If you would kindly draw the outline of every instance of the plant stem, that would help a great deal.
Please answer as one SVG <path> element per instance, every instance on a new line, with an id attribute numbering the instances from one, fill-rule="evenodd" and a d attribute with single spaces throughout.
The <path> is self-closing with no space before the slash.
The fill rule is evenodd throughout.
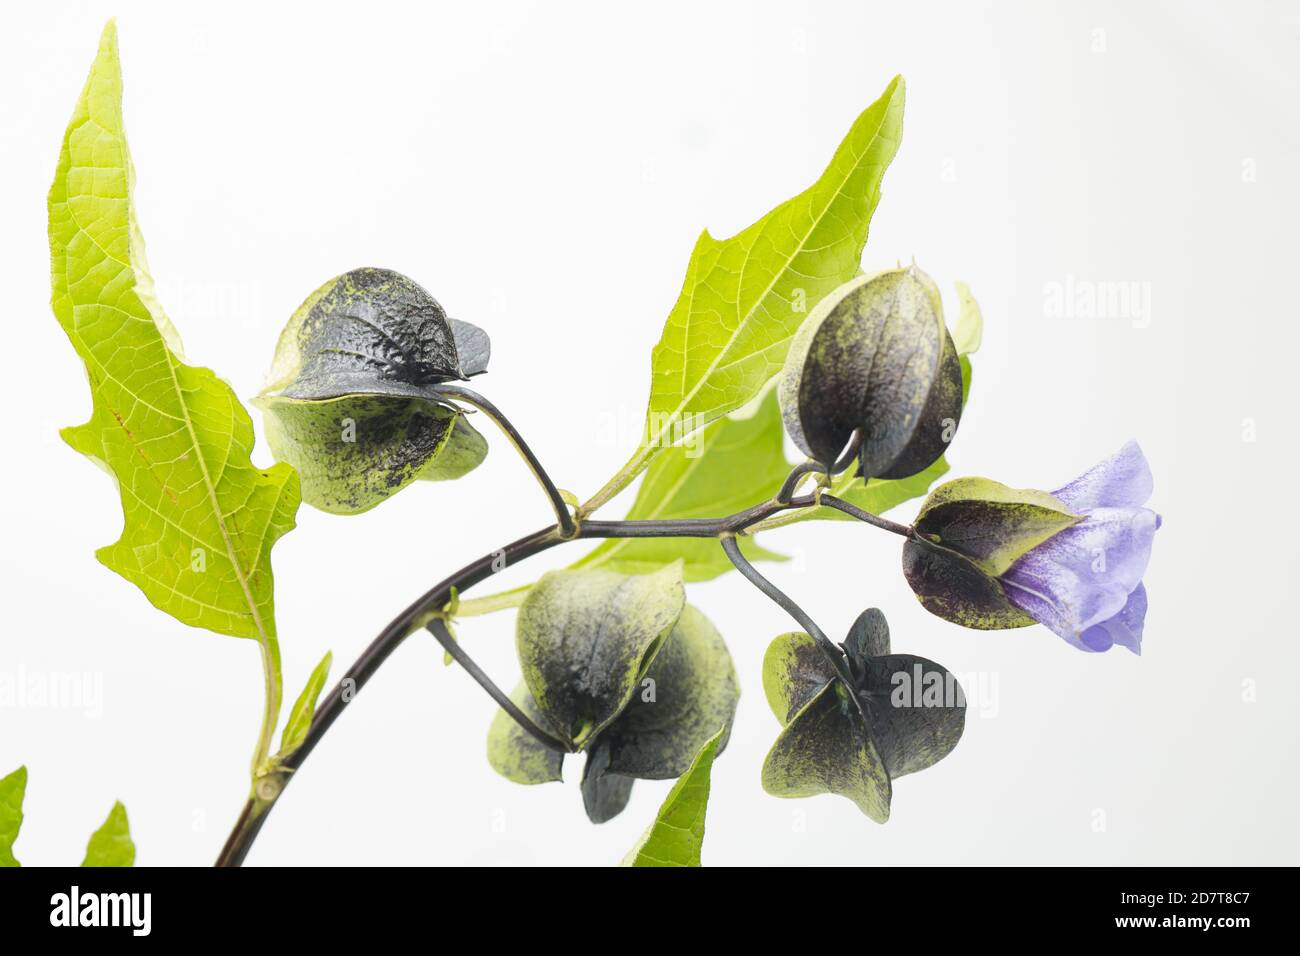
<path id="1" fill-rule="evenodd" d="M 264 681 L 264 709 L 259 736 L 251 768 L 251 775 L 254 787 L 269 758 L 273 736 L 278 721 L 281 699 L 280 657 L 277 642 L 269 639 L 259 641 Z"/>
<path id="2" fill-rule="evenodd" d="M 912 535 L 912 528 L 871 513 L 834 496 L 823 494 L 820 498 L 821 504 L 838 510 L 859 520 L 895 534 L 906 537 Z"/>
<path id="3" fill-rule="evenodd" d="M 520 587 L 478 598 L 462 599 L 456 613 L 456 618 L 465 618 L 485 615 L 499 611 L 519 607 L 532 589 L 532 585 L 524 585 Z"/>
<path id="4" fill-rule="evenodd" d="M 648 446 L 641 446 L 625 464 L 608 482 L 580 507 L 578 513 L 580 519 L 596 511 L 628 486 L 647 466 L 654 450 Z"/>
<path id="5" fill-rule="evenodd" d="M 722 548 L 738 571 L 758 589 L 789 614 L 814 639 L 825 658 L 850 691 L 855 686 L 844 653 L 827 637 L 825 633 L 797 603 L 765 577 L 744 556 L 735 537 L 728 535 L 721 538 Z M 859 712 L 865 718 L 862 705 L 854 692 L 849 694 Z"/>
<path id="6" fill-rule="evenodd" d="M 552 525 L 484 555 L 437 584 L 392 620 L 362 653 L 331 691 L 320 701 L 303 743 L 280 762 L 285 785 L 363 686 L 407 636 L 429 620 L 429 614 L 442 608 L 450 600 L 452 588 L 462 591 L 521 560 L 563 543 L 558 526 Z M 218 866 L 237 866 L 241 864 L 275 801 L 269 801 L 257 808 L 251 798 L 216 862 Z"/>
<path id="7" fill-rule="evenodd" d="M 547 748 L 562 753 L 569 753 L 569 748 L 556 738 L 539 728 L 490 678 L 474 661 L 451 633 L 444 618 L 434 618 L 426 626 L 451 657 L 467 671 L 470 675 L 517 724 Z"/>
<path id="8" fill-rule="evenodd" d="M 808 474 L 822 471 L 824 466 L 817 462 L 809 460 L 794 467 L 776 495 L 776 501 L 787 501 L 792 498 L 799 485 Z"/>
<path id="9" fill-rule="evenodd" d="M 558 521 L 477 559 L 435 585 L 388 624 L 319 704 L 301 746 L 282 758 L 271 773 L 262 774 L 217 859 L 217 866 L 240 866 L 286 785 L 348 704 L 396 648 L 414 631 L 426 626 L 459 664 L 526 730 L 547 746 L 565 748 L 528 719 L 473 661 L 463 647 L 451 637 L 441 612 L 451 599 L 506 568 L 567 541 L 582 539 L 692 537 L 720 539 L 725 553 L 747 579 L 794 617 L 811 634 L 838 674 L 852 687 L 845 657 L 805 611 L 755 569 L 741 552 L 736 538 L 781 513 L 823 504 L 894 533 L 909 534 L 909 528 L 870 514 L 832 496 L 805 495 L 791 498 L 801 476 L 815 469 L 797 465 L 777 497 L 722 518 L 575 522 L 553 482 L 513 426 L 488 400 L 461 386 L 441 385 L 438 391 L 482 410 L 506 433 L 550 498 Z M 614 479 L 579 511 L 587 514 L 627 483 Z M 275 724 L 265 722 L 258 750 L 262 767 Z M 273 699 L 268 675 L 268 713 L 278 710 L 278 694 Z M 487 599 L 505 607 L 511 592 Z"/>
<path id="10" fill-rule="evenodd" d="M 437 386 L 432 390 L 436 393 L 472 406 L 487 415 L 503 432 L 524 460 L 550 500 L 562 537 L 567 539 L 574 536 L 576 526 L 568 507 L 558 489 L 521 435 L 505 415 L 487 398 L 466 387 L 444 383 Z"/>
<path id="11" fill-rule="evenodd" d="M 590 521 L 580 524 L 571 538 L 564 537 L 558 525 L 549 526 L 482 556 L 435 585 L 388 624 L 359 657 L 331 691 L 321 699 L 303 743 L 279 762 L 278 787 L 267 787 L 267 796 L 254 795 L 244 808 L 217 861 L 218 866 L 240 866 L 283 789 L 350 702 L 396 648 L 416 629 L 441 622 L 435 614 L 450 601 L 453 588 L 459 594 L 512 565 L 570 540 L 633 537 L 716 537 L 741 533 L 751 525 L 783 510 L 813 506 L 813 496 L 802 496 L 785 503 L 770 500 L 720 519 Z"/>

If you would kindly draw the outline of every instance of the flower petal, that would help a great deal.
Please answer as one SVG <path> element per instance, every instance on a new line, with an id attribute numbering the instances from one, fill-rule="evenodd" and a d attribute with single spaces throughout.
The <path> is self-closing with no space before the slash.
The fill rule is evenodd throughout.
<path id="1" fill-rule="evenodd" d="M 1091 511 L 1083 522 L 1064 531 L 1024 555 L 1001 579 L 1010 601 L 1079 649 L 1096 650 L 1083 642 L 1081 635 L 1094 625 L 1105 622 L 1120 613 L 1145 573 L 1159 516 L 1145 508 L 1099 508 Z"/>
<path id="2" fill-rule="evenodd" d="M 1148 500 L 1153 490 L 1153 477 L 1148 463 L 1136 441 L 1129 441 L 1117 452 L 1052 494 L 1079 514 L 1101 508 L 1138 508 Z"/>
<path id="3" fill-rule="evenodd" d="M 1089 650 L 1104 651 L 1117 644 L 1126 647 L 1135 654 L 1140 654 L 1143 629 L 1148 603 L 1145 587 L 1141 583 L 1130 595 L 1122 610 L 1113 617 L 1089 628 L 1081 634 L 1081 641 Z"/>

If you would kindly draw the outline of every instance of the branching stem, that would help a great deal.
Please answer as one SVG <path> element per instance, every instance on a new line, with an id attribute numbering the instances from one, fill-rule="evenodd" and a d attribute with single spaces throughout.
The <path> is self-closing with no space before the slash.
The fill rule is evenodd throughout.
<path id="1" fill-rule="evenodd" d="M 760 573 L 743 555 L 736 539 L 728 535 L 721 538 L 722 548 L 738 571 L 759 590 L 784 610 L 814 639 L 825 658 L 848 688 L 852 688 L 854 684 L 845 656 L 839 647 L 834 644 L 810 616 L 791 598 Z M 850 695 L 861 714 L 862 706 L 855 693 Z"/>
<path id="2" fill-rule="evenodd" d="M 720 539 L 731 560 L 751 582 L 794 616 L 826 652 L 836 671 L 847 678 L 847 664 L 843 656 L 805 612 L 753 568 L 740 552 L 736 536 L 785 511 L 817 506 L 815 494 L 765 501 L 731 515 L 715 519 L 628 520 L 574 522 L 557 489 L 517 432 L 490 402 L 462 386 L 438 386 L 445 396 L 476 406 L 490 416 L 511 439 L 553 501 L 558 522 L 486 554 L 439 582 L 392 620 L 368 646 L 330 692 L 321 699 L 302 744 L 277 762 L 275 772 L 246 804 L 218 858 L 217 866 L 240 866 L 286 785 L 358 692 L 409 634 L 426 626 L 453 657 L 524 729 L 549 747 L 565 750 L 564 746 L 527 718 L 473 661 L 466 650 L 450 636 L 442 610 L 451 599 L 505 569 L 567 541 L 583 539 L 692 537 Z M 823 495 L 820 503 L 843 509 L 854 507 Z M 898 525 L 870 516 L 862 519 L 891 530 Z"/>
<path id="3" fill-rule="evenodd" d="M 487 675 L 470 656 L 451 633 L 445 620 L 440 617 L 432 620 L 426 626 L 446 651 L 492 698 L 517 724 L 547 748 L 562 753 L 569 753 L 569 747 L 537 726 Z"/>

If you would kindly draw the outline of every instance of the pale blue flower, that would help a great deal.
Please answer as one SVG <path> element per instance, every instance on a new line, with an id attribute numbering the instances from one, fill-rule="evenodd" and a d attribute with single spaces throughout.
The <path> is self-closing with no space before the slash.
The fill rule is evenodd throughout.
<path id="1" fill-rule="evenodd" d="M 1000 579 L 1008 598 L 1023 611 L 1079 649 L 1094 652 L 1106 651 L 1117 643 L 1139 654 L 1148 598 L 1142 582 L 1161 517 L 1144 506 L 1153 491 L 1153 478 L 1147 462 L 1136 442 L 1129 442 L 1118 452 L 1054 493 L 1073 513 L 1084 515 L 1084 520 L 1054 536 L 1022 556 Z"/>

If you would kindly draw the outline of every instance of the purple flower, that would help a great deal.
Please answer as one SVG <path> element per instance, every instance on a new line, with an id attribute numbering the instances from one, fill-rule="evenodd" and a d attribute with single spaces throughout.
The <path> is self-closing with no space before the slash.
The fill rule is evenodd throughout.
<path id="1" fill-rule="evenodd" d="M 1151 470 L 1137 443 L 1130 441 L 1113 455 L 1052 494 L 1083 520 L 1049 538 L 1020 557 L 1000 578 L 1006 596 L 1018 608 L 1080 650 L 1102 653 L 1118 643 L 1139 654 L 1148 598 L 1142 580 L 1150 555 L 1155 532 L 1161 525 L 1161 516 L 1144 506 L 1154 488 Z"/>

